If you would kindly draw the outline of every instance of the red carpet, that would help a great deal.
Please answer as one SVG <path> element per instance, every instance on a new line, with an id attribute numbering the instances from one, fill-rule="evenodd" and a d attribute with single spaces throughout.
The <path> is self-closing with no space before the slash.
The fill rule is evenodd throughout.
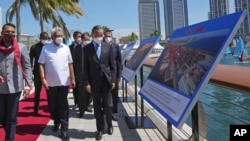
<path id="1" fill-rule="evenodd" d="M 34 98 L 34 94 L 30 95 L 29 98 L 20 101 L 19 107 L 18 120 L 17 131 L 15 137 L 15 141 L 36 141 L 39 136 L 46 126 L 50 119 L 49 115 L 47 101 L 46 92 L 43 88 L 41 92 L 40 105 L 39 114 L 38 116 L 34 116 L 33 113 L 33 108 L 34 104 L 33 100 Z M 4 141 L 4 131 L 1 127 L 0 130 L 0 141 Z"/>

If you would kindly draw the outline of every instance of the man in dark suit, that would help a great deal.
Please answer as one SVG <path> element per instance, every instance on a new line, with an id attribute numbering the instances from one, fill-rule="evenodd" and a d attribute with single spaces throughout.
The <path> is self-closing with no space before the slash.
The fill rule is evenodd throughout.
<path id="1" fill-rule="evenodd" d="M 88 44 L 89 44 L 90 37 L 89 33 L 85 32 L 86 33 L 83 33 L 81 37 L 82 40 L 81 44 L 76 47 L 75 47 L 74 51 L 75 53 L 73 57 L 75 67 L 74 68 L 76 80 L 77 87 L 74 89 L 77 89 L 78 95 L 77 93 L 77 97 L 78 103 L 79 113 L 78 117 L 80 118 L 84 116 L 84 112 L 87 111 L 92 112 L 92 109 L 89 109 L 88 106 L 91 103 L 92 97 L 90 97 L 91 94 L 86 92 L 86 90 L 84 84 L 85 79 L 84 72 L 84 68 L 83 70 L 84 64 L 84 52 L 83 48 Z"/>
<path id="2" fill-rule="evenodd" d="M 88 91 L 87 93 L 86 89 L 84 89 L 85 91 L 84 92 L 86 100 L 86 105 L 85 103 L 86 109 L 87 112 L 92 112 L 92 107 L 90 105 L 92 102 L 92 96 Z M 81 36 L 82 40 L 82 48 L 84 48 L 87 44 L 91 43 L 91 37 L 89 33 L 88 32 L 84 32 L 83 34 L 82 32 L 82 38 Z M 83 55 L 83 52 L 82 53 Z"/>
<path id="3" fill-rule="evenodd" d="M 97 132 L 96 136 L 96 140 L 101 140 L 105 125 L 104 114 L 106 115 L 106 120 L 108 127 L 108 134 L 113 134 L 112 117 L 112 109 L 113 105 L 112 98 L 111 89 L 115 88 L 116 76 L 116 69 L 115 60 L 113 56 L 113 51 L 110 45 L 104 42 L 103 41 L 104 32 L 102 26 L 94 26 L 92 29 L 93 42 L 89 44 L 84 47 L 84 72 L 86 80 L 85 83 L 85 87 L 88 92 L 92 94 L 93 99 L 94 113 L 96 120 Z"/>
<path id="4" fill-rule="evenodd" d="M 76 73 L 76 68 L 77 66 L 75 62 L 77 61 L 74 60 L 76 55 L 76 51 L 75 51 L 78 45 L 79 46 L 81 43 L 81 32 L 79 31 L 75 31 L 73 34 L 74 42 L 70 45 L 69 46 L 71 53 L 71 54 L 73 61 L 74 72 L 76 75 L 77 71 Z M 74 88 L 73 89 L 74 105 L 72 109 L 75 110 L 78 108 L 78 86 L 77 82 L 78 83 L 76 79 L 76 87 Z"/>
<path id="5" fill-rule="evenodd" d="M 40 41 L 37 43 L 31 46 L 30 51 L 29 53 L 30 57 L 31 66 L 33 67 L 34 83 L 35 89 L 34 106 L 34 112 L 33 110 L 34 115 L 38 115 L 39 106 L 40 98 L 40 94 L 42 86 L 41 78 L 40 76 L 39 69 L 39 65 L 38 60 L 42 49 L 44 45 L 48 43 L 48 37 L 49 37 L 47 32 L 44 32 L 40 33 Z M 48 105 L 50 108 L 50 104 L 49 99 L 48 100 Z M 49 98 L 48 96 L 47 94 L 47 99 L 48 97 Z"/>
<path id="6" fill-rule="evenodd" d="M 105 32 L 105 42 L 111 45 L 111 47 L 112 47 L 115 60 L 117 69 L 116 76 L 116 83 L 115 88 L 110 92 L 112 92 L 113 106 L 113 114 L 112 119 L 115 121 L 119 120 L 118 119 L 118 103 L 119 99 L 118 94 L 119 82 L 121 79 L 122 70 L 121 57 L 121 52 L 118 44 L 115 43 L 113 39 L 112 31 L 109 30 Z"/>

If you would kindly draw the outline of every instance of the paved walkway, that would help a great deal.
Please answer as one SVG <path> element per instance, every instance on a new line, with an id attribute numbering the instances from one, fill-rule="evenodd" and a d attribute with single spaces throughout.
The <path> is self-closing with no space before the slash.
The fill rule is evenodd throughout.
<path id="1" fill-rule="evenodd" d="M 158 130 L 157 128 L 145 128 L 129 129 L 124 117 L 127 116 L 131 117 L 134 116 L 134 111 L 135 107 L 133 102 L 121 102 L 123 103 L 119 103 L 119 117 L 118 121 L 113 121 L 113 125 L 114 129 L 113 135 L 108 135 L 106 132 L 103 136 L 102 141 L 162 141 L 166 140 Z M 78 118 L 78 111 L 75 111 L 71 110 L 73 105 L 73 96 L 70 92 L 68 97 L 70 108 L 69 131 L 70 141 L 78 141 L 82 140 L 91 141 L 95 141 L 96 127 L 95 120 L 93 112 L 92 113 L 86 112 L 83 118 Z M 60 131 L 56 132 L 52 132 L 51 128 L 53 127 L 53 121 L 51 120 L 38 139 L 38 141 L 61 141 L 60 136 Z"/>

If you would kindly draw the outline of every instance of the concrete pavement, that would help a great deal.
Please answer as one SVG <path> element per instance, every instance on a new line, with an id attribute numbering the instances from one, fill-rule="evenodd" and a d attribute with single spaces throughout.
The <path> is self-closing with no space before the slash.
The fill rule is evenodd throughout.
<path id="1" fill-rule="evenodd" d="M 134 102 L 122 102 L 118 104 L 119 108 L 119 116 L 118 121 L 113 121 L 113 123 L 114 131 L 112 135 L 108 135 L 106 132 L 103 136 L 102 141 L 162 141 L 166 140 L 162 134 L 161 134 L 157 128 L 145 128 L 129 129 L 125 119 L 124 117 L 126 116 L 133 117 L 135 112 L 134 111 L 135 107 Z M 78 118 L 78 111 L 74 111 L 72 110 L 73 102 L 73 95 L 70 91 L 68 98 L 70 108 L 69 131 L 70 141 L 78 141 L 82 140 L 91 141 L 95 141 L 96 129 L 94 114 L 93 112 L 85 112 L 85 114 L 83 118 Z M 60 131 L 56 132 L 54 132 L 50 129 L 53 127 L 53 122 L 51 119 L 48 124 L 44 130 L 41 134 L 38 139 L 38 141 L 61 141 L 60 136 Z"/>

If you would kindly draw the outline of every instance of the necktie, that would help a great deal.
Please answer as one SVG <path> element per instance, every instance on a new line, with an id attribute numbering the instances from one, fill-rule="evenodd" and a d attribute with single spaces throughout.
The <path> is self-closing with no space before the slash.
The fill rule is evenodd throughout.
<path id="1" fill-rule="evenodd" d="M 98 57 L 99 61 L 100 60 L 101 52 L 101 48 L 100 44 L 96 44 L 96 53 Z"/>

